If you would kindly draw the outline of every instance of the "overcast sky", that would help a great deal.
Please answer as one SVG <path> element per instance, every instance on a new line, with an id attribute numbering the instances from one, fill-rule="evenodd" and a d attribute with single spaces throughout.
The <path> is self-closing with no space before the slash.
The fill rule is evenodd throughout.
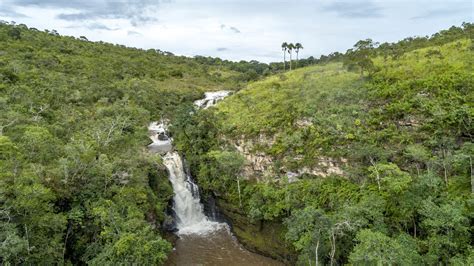
<path id="1" fill-rule="evenodd" d="M 0 0 L 0 19 L 24 24 L 39 29 L 55 29 L 62 35 L 85 36 L 90 40 L 111 42 L 142 48 L 154 48 L 190 56 L 196 55 L 215 56 L 232 60 L 256 60 L 267 62 L 283 60 L 280 46 L 283 41 L 303 43 L 304 49 L 300 54 L 301 57 L 316 56 L 349 49 L 357 40 L 368 38 L 381 42 L 387 41 L 392 42 L 411 36 L 429 35 L 453 25 L 459 26 L 463 22 L 473 22 L 473 0 L 404 0 L 387 0 L 383 1 L 359 0 L 333 1 L 327 0 L 295 0 L 291 1 L 253 0 L 112 0 Z"/>

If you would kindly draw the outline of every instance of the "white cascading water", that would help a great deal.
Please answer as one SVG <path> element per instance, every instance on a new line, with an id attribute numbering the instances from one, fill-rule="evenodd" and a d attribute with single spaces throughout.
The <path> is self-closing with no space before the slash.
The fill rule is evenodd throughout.
<path id="1" fill-rule="evenodd" d="M 227 91 L 223 90 L 225 91 L 207 92 L 205 94 L 205 98 L 195 101 L 194 104 L 199 108 L 206 109 L 214 105 L 219 101 L 230 95 L 231 91 Z"/>
<path id="2" fill-rule="evenodd" d="M 223 224 L 211 221 L 205 216 L 201 202 L 200 204 L 199 190 L 198 186 L 193 182 L 190 176 L 186 174 L 181 157 L 177 152 L 168 152 L 163 158 L 165 166 L 169 169 L 169 178 L 175 194 L 173 198 L 174 202 L 174 206 L 173 206 L 176 216 L 176 223 L 179 234 L 203 234 L 211 232 L 223 226 Z"/>
<path id="3" fill-rule="evenodd" d="M 167 132 L 167 125 L 166 121 L 161 121 L 161 123 L 156 122 L 152 122 L 148 127 L 148 130 L 150 134 L 150 138 L 153 142 L 147 147 L 152 151 L 158 153 L 164 153 L 168 152 L 172 150 L 172 139 L 168 137 Z"/>
<path id="4" fill-rule="evenodd" d="M 153 143 L 149 145 L 150 150 L 163 154 L 163 161 L 169 172 L 169 179 L 172 185 L 174 191 L 174 195 L 173 199 L 174 203 L 173 208 L 176 215 L 176 225 L 178 230 L 178 234 L 182 235 L 191 234 L 206 234 L 228 226 L 225 224 L 211 221 L 205 216 L 202 205 L 200 202 L 199 189 L 185 170 L 182 159 L 178 153 L 172 150 L 172 138 L 169 138 L 167 132 L 167 125 L 163 120 L 161 123 L 153 122 L 148 127 Z M 199 108 L 208 108 L 231 93 L 227 91 L 220 91 L 218 92 L 206 93 L 206 98 L 195 102 L 195 105 Z"/>

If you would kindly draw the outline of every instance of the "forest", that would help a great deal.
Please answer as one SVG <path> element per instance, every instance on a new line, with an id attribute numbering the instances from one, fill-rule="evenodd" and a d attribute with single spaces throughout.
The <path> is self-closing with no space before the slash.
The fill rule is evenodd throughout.
<path id="1" fill-rule="evenodd" d="M 82 264 L 103 265 L 121 264 L 162 265 L 173 248 L 163 225 L 169 221 L 173 190 L 160 157 L 147 151 L 148 123 L 164 117 L 172 121 L 171 131 L 177 149 L 186 160 L 206 199 L 214 198 L 224 213 L 241 226 L 256 228 L 251 234 L 234 226 L 236 237 L 256 250 L 290 264 L 311 265 L 469 265 L 474 263 L 473 237 L 474 195 L 473 159 L 474 73 L 474 24 L 467 23 L 424 37 L 407 38 L 396 43 L 376 43 L 369 39 L 360 41 L 345 53 L 338 52 L 318 58 L 299 58 L 296 68 L 290 71 L 285 63 L 236 62 L 203 56 L 185 57 L 154 49 L 146 50 L 60 35 L 55 31 L 42 31 L 19 24 L 1 22 L 0 28 L 0 264 Z M 196 111 L 192 104 L 206 91 L 231 90 L 236 92 L 212 108 Z M 277 224 L 275 250 L 265 251 L 265 227 Z M 264 165 L 253 165 L 255 157 L 264 158 Z"/>
<path id="2" fill-rule="evenodd" d="M 162 264 L 171 249 L 171 244 L 160 236 L 162 222 L 167 218 L 166 211 L 173 193 L 166 171 L 159 158 L 145 151 L 149 141 L 146 125 L 151 121 L 173 116 L 178 105 L 200 98 L 204 91 L 226 88 L 241 88 L 248 78 L 248 73 L 221 60 L 212 61 L 175 56 L 156 50 L 143 50 L 60 35 L 54 31 L 43 32 L 20 24 L 2 23 L 0 28 L 0 264 L 54 264 L 59 263 L 90 264 L 117 263 Z"/>

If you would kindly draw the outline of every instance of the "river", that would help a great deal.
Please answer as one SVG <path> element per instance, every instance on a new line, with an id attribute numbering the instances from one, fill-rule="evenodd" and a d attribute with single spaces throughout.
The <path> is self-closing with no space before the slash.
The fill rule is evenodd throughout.
<path id="1" fill-rule="evenodd" d="M 174 218 L 177 230 L 176 234 L 178 238 L 166 264 L 167 265 L 243 265 L 247 266 L 256 265 L 283 265 L 279 262 L 274 260 L 246 250 L 232 234 L 227 224 L 212 220 L 204 214 L 203 207 L 200 201 L 199 188 L 185 170 L 182 159 L 172 146 L 172 140 L 167 133 L 167 125 L 165 121 L 151 123 L 149 127 L 150 137 L 153 142 L 149 147 L 151 151 L 162 154 L 163 161 L 169 172 L 169 179 L 172 185 L 174 192 L 173 202 Z M 208 108 L 229 95 L 229 91 L 207 92 L 204 99 L 195 102 L 196 108 Z"/>

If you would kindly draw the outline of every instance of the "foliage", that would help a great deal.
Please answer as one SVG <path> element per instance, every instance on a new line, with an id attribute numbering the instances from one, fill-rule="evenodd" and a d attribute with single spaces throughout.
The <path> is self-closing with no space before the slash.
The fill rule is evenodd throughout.
<path id="1" fill-rule="evenodd" d="M 42 32 L 25 26 L 1 23 L 0 31 L 0 261 L 5 264 L 162 264 L 172 246 L 159 235 L 172 192 L 159 159 L 143 150 L 148 141 L 146 124 L 163 116 L 171 119 L 176 148 L 184 154 L 205 195 L 213 195 L 235 207 L 235 211 L 247 215 L 251 223 L 285 223 L 287 242 L 300 252 L 300 263 L 315 262 L 326 264 L 469 264 L 472 260 L 472 227 L 473 81 L 472 23 L 442 31 L 430 37 L 407 38 L 397 43 L 376 45 L 369 39 L 358 42 L 349 52 L 298 60 L 298 70 L 278 73 L 285 67 L 282 63 L 263 64 L 255 61 L 235 63 L 215 58 L 198 57 L 188 58 L 157 50 L 144 50 L 62 36 L 55 31 Z M 206 90 L 239 89 L 248 82 L 273 73 L 278 74 L 250 84 L 215 107 L 197 112 L 191 104 Z M 247 152 L 270 157 L 272 161 L 270 176 L 253 176 L 235 145 L 249 142 L 257 143 Z M 342 171 L 322 177 L 308 172 L 291 183 L 287 172 L 317 168 L 324 159 L 336 164 Z M 346 65 L 362 71 L 354 74 Z"/>
<path id="2" fill-rule="evenodd" d="M 353 49 L 351 49 L 346 53 L 345 60 L 344 64 L 350 69 L 358 68 L 363 76 L 364 71 L 371 72 L 374 70 L 374 64 L 370 57 L 373 53 L 373 48 L 378 44 L 373 42 L 371 39 L 368 39 L 359 41 L 355 44 Z"/>
<path id="3" fill-rule="evenodd" d="M 413 265 L 420 264 L 421 258 L 416 249 L 416 241 L 408 235 L 402 234 L 395 239 L 393 239 L 379 232 L 374 232 L 369 229 L 365 229 L 358 232 L 356 239 L 359 243 L 355 246 L 353 251 L 350 256 L 350 262 L 354 265 Z"/>
<path id="4" fill-rule="evenodd" d="M 247 80 L 259 78 L 266 65 L 246 62 L 239 64 L 217 60 L 203 60 L 174 55 L 154 49 L 144 50 L 99 42 L 90 42 L 84 37 L 78 38 L 61 36 L 55 31 L 41 32 L 33 28 L 1 22 L 0 30 L 0 264 L 139 264 L 150 265 L 163 264 L 172 246 L 161 237 L 161 224 L 166 217 L 165 213 L 173 193 L 161 160 L 144 150 L 149 141 L 146 128 L 148 123 L 161 117 L 173 119 L 177 110 L 202 96 L 203 91 L 223 89 L 238 89 Z M 250 65 L 258 72 L 249 76 L 245 65 Z"/>
<path id="5" fill-rule="evenodd" d="M 249 223 L 284 223 L 286 240 L 298 251 L 300 264 L 398 264 L 402 265 L 423 264 L 465 264 L 472 260 L 472 228 L 469 223 L 472 218 L 472 128 L 474 95 L 473 56 L 471 35 L 473 27 L 469 22 L 460 27 L 454 27 L 428 37 L 408 38 L 393 44 L 377 44 L 369 39 L 358 42 L 353 49 L 324 62 L 318 60 L 315 65 L 272 76 L 253 83 L 223 101 L 215 108 L 197 113 L 187 131 L 200 128 L 199 142 L 212 145 L 189 156 L 194 163 L 195 174 L 203 189 L 230 204 L 249 217 Z M 236 146 L 248 156 L 271 158 L 272 165 L 266 165 L 265 175 L 250 169 L 248 161 L 241 184 L 243 188 L 242 205 L 238 206 L 233 189 L 228 189 L 225 179 L 209 170 L 209 154 L 231 151 Z M 342 172 L 323 175 L 318 173 L 325 170 L 318 162 L 328 160 Z M 297 173 L 305 169 L 315 169 L 299 176 L 297 182 L 289 182 L 288 172 Z M 191 147 L 183 138 L 177 137 L 175 142 L 183 144 L 178 149 L 185 151 Z M 352 64 L 359 73 L 346 68 Z M 212 175 L 212 185 L 207 181 Z M 206 132 L 210 133 L 206 142 Z"/>

